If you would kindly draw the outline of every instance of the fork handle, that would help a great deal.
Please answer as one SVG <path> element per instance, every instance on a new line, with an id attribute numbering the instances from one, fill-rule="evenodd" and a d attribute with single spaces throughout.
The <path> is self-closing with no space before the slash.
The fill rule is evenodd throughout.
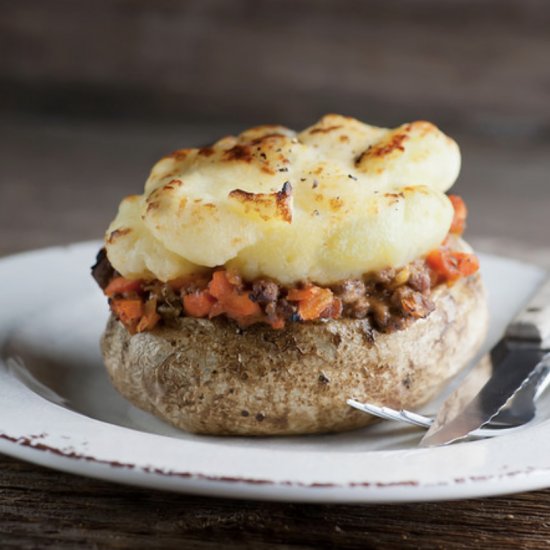
<path id="1" fill-rule="evenodd" d="M 532 341 L 540 343 L 542 349 L 546 350 L 550 349 L 550 278 L 540 288 L 522 311 L 517 316 L 509 326 L 506 332 L 507 337 L 515 339 Z"/>

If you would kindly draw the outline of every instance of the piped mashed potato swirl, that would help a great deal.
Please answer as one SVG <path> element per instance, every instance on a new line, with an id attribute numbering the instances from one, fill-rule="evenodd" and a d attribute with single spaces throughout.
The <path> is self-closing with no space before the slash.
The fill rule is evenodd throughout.
<path id="1" fill-rule="evenodd" d="M 393 130 L 371 126 L 349 117 L 329 114 L 300 134 L 281 126 L 262 126 L 220 140 L 210 147 L 180 150 L 160 160 L 154 167 L 146 183 L 144 194 L 125 197 L 106 235 L 107 255 L 113 267 L 125 277 L 133 279 L 157 279 L 163 282 L 221 266 L 234 270 L 247 280 L 268 276 L 287 286 L 305 280 L 324 285 L 387 268 L 403 266 L 437 248 L 447 235 L 453 216 L 453 208 L 445 193 L 457 178 L 460 168 L 460 154 L 457 144 L 430 123 L 422 121 L 405 124 Z"/>

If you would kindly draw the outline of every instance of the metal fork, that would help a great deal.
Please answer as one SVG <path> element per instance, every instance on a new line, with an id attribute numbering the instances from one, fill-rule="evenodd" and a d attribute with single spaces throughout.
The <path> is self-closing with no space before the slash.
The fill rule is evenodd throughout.
<path id="1" fill-rule="evenodd" d="M 468 435 L 475 437 L 486 438 L 509 434 L 523 427 L 534 418 L 536 410 L 536 401 L 543 393 L 550 383 L 550 369 L 546 367 L 533 374 L 527 382 L 519 389 L 506 407 L 486 426 L 472 432 Z M 408 410 L 398 410 L 369 403 L 362 403 L 354 399 L 348 399 L 347 404 L 363 412 L 388 420 L 397 421 L 427 429 L 432 425 L 434 419 Z"/>

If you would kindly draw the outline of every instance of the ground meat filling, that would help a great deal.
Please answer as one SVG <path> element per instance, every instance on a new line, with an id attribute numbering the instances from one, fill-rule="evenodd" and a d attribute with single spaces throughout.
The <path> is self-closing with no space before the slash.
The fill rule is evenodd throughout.
<path id="1" fill-rule="evenodd" d="M 387 269 L 361 279 L 348 279 L 330 288 L 333 292 L 343 303 L 342 317 L 358 319 L 369 318 L 372 326 L 378 330 L 387 332 L 404 328 L 411 320 L 426 317 L 434 310 L 435 306 L 430 298 L 431 286 L 430 272 L 424 262 L 416 261 L 399 270 Z"/>
<path id="2" fill-rule="evenodd" d="M 103 248 L 97 253 L 96 262 L 91 268 L 92 276 L 103 291 L 109 283 L 114 277 L 116 273 L 114 269 L 108 260 L 105 248 Z"/>
<path id="3" fill-rule="evenodd" d="M 429 295 L 435 283 L 432 273 L 424 260 L 419 260 L 399 269 L 388 269 L 356 279 L 348 279 L 325 288 L 302 284 L 290 289 L 268 279 L 259 279 L 251 283 L 243 281 L 237 275 L 224 272 L 234 294 L 240 301 L 248 304 L 247 313 L 244 317 L 232 316 L 231 309 L 220 308 L 218 303 L 209 293 L 215 293 L 208 278 L 198 278 L 165 283 L 158 281 L 129 281 L 122 278 L 112 267 L 102 249 L 91 272 L 98 283 L 108 296 L 112 310 L 132 332 L 140 332 L 139 327 L 151 328 L 157 323 L 169 324 L 182 316 L 211 317 L 224 314 L 242 326 L 264 322 L 275 328 L 282 328 L 288 323 L 315 320 L 348 318 L 368 320 L 371 327 L 381 332 L 391 332 L 405 328 L 416 319 L 427 317 L 436 308 Z M 127 306 L 131 304 L 136 312 L 136 323 L 128 319 L 128 307 L 120 310 L 121 304 Z M 144 321 L 141 316 L 152 309 L 154 317 Z M 310 307 L 313 302 L 318 311 L 312 316 Z M 195 311 L 185 305 L 195 304 Z"/>

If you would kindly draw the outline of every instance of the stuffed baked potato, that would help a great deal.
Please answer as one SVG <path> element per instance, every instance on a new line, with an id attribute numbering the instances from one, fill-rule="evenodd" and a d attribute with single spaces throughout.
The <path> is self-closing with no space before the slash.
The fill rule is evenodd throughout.
<path id="1" fill-rule="evenodd" d="M 444 195 L 459 174 L 460 158 L 457 144 L 428 122 L 409 123 L 394 130 L 373 127 L 347 117 L 329 115 L 299 134 L 278 126 L 262 126 L 222 140 L 210 147 L 177 151 L 154 166 L 143 195 L 126 197 L 107 233 L 105 246 L 92 272 L 109 299 L 112 314 L 102 341 L 103 358 L 115 387 L 134 404 L 188 431 L 207 434 L 269 435 L 339 431 L 364 426 L 372 419 L 346 406 L 347 397 L 410 409 L 430 399 L 442 384 L 475 354 L 487 328 L 487 310 L 477 259 L 462 238 L 467 209 L 459 197 Z"/>

